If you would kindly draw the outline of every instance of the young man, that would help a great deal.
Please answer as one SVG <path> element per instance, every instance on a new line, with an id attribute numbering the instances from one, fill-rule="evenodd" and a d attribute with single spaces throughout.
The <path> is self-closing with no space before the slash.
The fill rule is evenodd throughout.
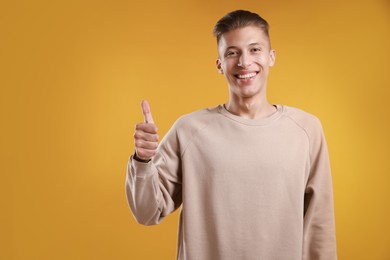
<path id="1" fill-rule="evenodd" d="M 216 63 L 218 71 L 227 79 L 230 95 L 227 103 L 216 107 L 202 110 L 180 117 L 158 146 L 157 128 L 153 121 L 148 103 L 143 101 L 142 106 L 145 122 L 137 124 L 134 136 L 136 151 L 129 159 L 126 183 L 127 198 L 131 209 L 138 222 L 145 225 L 157 224 L 182 204 L 179 227 L 177 259 L 199 259 L 203 260 L 236 259 L 292 260 L 337 259 L 336 248 L 331 174 L 326 143 L 320 121 L 316 117 L 296 108 L 278 104 L 274 106 L 267 101 L 266 90 L 268 73 L 275 61 L 275 51 L 271 48 L 267 22 L 255 13 L 239 10 L 225 15 L 215 26 L 214 33 L 217 38 L 219 57 Z"/>

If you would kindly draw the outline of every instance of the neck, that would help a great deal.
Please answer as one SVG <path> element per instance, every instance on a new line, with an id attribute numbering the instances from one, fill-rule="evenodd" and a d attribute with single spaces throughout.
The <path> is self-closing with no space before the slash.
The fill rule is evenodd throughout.
<path id="1" fill-rule="evenodd" d="M 231 113 L 245 118 L 252 119 L 258 119 L 266 117 L 272 114 L 276 111 L 276 108 L 268 102 L 267 98 L 258 99 L 253 98 L 255 97 L 249 98 L 235 98 L 231 96 L 229 100 L 225 106 L 227 110 Z"/>

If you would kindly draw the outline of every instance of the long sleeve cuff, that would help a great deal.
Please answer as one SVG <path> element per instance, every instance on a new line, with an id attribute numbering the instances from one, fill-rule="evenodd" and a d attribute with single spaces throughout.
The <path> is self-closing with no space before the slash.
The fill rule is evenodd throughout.
<path id="1" fill-rule="evenodd" d="M 130 168 L 130 173 L 131 173 L 136 177 L 146 178 L 147 177 L 151 175 L 153 175 L 152 164 L 151 160 L 147 162 L 141 162 L 134 158 L 135 154 L 134 154 L 130 156 L 128 164 Z"/>

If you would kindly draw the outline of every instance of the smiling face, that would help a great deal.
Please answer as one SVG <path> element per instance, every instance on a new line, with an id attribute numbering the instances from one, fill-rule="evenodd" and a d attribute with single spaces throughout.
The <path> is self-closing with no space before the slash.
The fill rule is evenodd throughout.
<path id="1" fill-rule="evenodd" d="M 273 66 L 275 61 L 275 51 L 270 46 L 269 39 L 260 27 L 254 26 L 248 26 L 240 28 L 224 33 L 221 37 L 218 46 L 219 57 L 217 60 L 217 68 L 221 74 L 223 73 L 228 83 L 230 92 L 230 97 L 234 98 L 242 99 L 261 97 L 265 98 L 267 77 L 269 72 L 269 68 Z"/>

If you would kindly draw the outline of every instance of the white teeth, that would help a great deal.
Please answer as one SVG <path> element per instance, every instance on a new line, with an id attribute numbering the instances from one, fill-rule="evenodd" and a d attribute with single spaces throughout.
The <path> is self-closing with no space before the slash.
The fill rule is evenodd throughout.
<path id="1" fill-rule="evenodd" d="M 257 74 L 255 73 L 248 73 L 250 74 L 238 75 L 238 78 L 243 79 L 245 79 L 253 77 Z"/>

